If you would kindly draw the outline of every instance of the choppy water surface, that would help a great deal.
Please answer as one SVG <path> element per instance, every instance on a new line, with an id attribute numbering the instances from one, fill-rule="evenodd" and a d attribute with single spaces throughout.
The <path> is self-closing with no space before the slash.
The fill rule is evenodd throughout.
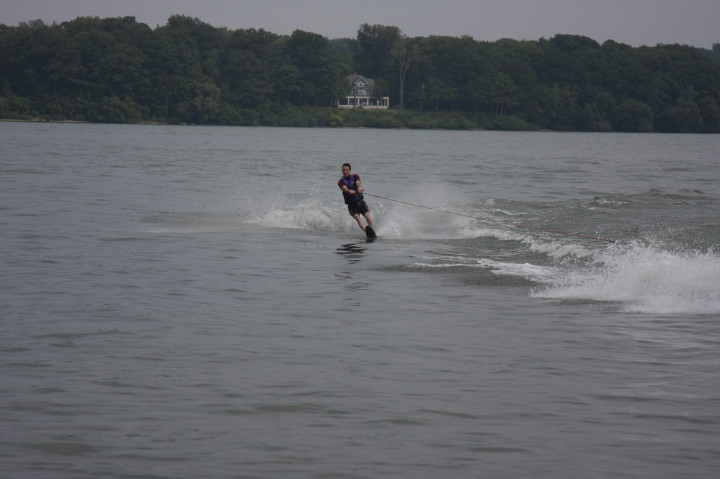
<path id="1" fill-rule="evenodd" d="M 716 477 L 720 464 L 720 177 L 718 136 L 235 128 L 0 123 L 0 397 L 0 476 L 11 478 L 353 478 L 524 477 L 553 478 Z M 379 240 L 368 244 L 346 211 L 336 183 L 345 160 L 363 177 L 370 205 L 378 225 Z"/>

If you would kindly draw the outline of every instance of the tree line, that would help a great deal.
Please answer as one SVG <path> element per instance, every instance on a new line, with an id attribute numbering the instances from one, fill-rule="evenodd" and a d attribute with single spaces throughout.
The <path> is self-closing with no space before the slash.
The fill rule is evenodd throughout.
<path id="1" fill-rule="evenodd" d="M 328 39 L 318 34 L 297 30 L 290 35 L 279 35 L 260 29 L 220 29 L 194 18 L 175 14 L 164 25 L 153 29 L 131 17 L 115 18 L 82 17 L 51 26 L 37 19 L 14 26 L 0 25 L 0 118 L 62 120 L 127 123 L 150 122 L 231 125 L 349 126 L 440 128 L 547 129 L 566 131 L 691 132 L 720 133 L 720 43 L 709 50 L 680 45 L 633 47 L 610 40 L 600 43 L 580 35 L 559 35 L 534 41 L 504 39 L 493 42 L 477 41 L 470 37 L 408 37 L 396 26 L 361 24 L 354 39 Z M 391 111 L 339 110 L 331 106 L 349 90 L 344 78 L 354 71 L 375 80 L 378 96 L 391 96 Z"/>

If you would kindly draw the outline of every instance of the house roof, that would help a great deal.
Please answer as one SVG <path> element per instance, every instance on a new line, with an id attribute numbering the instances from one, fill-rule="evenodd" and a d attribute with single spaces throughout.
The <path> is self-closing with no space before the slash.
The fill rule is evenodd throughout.
<path id="1" fill-rule="evenodd" d="M 349 85 L 352 86 L 360 79 L 364 80 L 366 84 L 368 89 L 374 89 L 375 83 L 373 79 L 364 77 L 365 76 L 354 73 L 354 74 L 346 76 L 345 78 Z"/>

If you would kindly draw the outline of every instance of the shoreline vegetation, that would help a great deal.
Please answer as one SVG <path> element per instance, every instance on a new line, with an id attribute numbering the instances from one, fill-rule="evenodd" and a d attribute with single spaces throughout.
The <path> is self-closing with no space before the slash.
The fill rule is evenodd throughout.
<path id="1" fill-rule="evenodd" d="M 586 36 L 561 34 L 535 41 L 504 39 L 493 42 L 477 41 L 470 37 L 406 37 L 398 27 L 362 24 L 355 39 L 328 39 L 318 34 L 296 30 L 290 35 L 279 35 L 260 29 L 230 30 L 209 25 L 196 18 L 174 14 L 165 25 L 153 29 L 131 17 L 113 18 L 82 17 L 50 26 L 38 19 L 15 26 L 0 25 L 0 118 L 12 121 L 54 121 L 65 122 L 247 126 L 400 128 L 419 129 L 546 131 L 720 133 L 720 42 L 710 50 L 680 44 L 634 47 L 608 40 L 601 44 Z M 335 108 L 337 99 L 347 96 L 346 76 L 355 72 L 374 79 L 377 97 L 390 96 L 389 110 Z"/>
<path id="2" fill-rule="evenodd" d="M 253 112 L 249 115 L 247 122 L 229 124 L 170 122 L 145 120 L 130 122 L 95 121 L 39 116 L 15 118 L 0 118 L 0 122 L 71 123 L 113 123 L 147 125 L 226 126 L 308 127 L 345 128 L 366 128 L 464 130 L 538 131 L 543 129 L 526 123 L 520 119 L 508 116 L 501 118 L 485 117 L 459 112 L 421 112 L 389 110 L 344 110 L 327 107 L 295 107 L 290 110 L 286 109 L 271 115 L 264 115 Z"/>

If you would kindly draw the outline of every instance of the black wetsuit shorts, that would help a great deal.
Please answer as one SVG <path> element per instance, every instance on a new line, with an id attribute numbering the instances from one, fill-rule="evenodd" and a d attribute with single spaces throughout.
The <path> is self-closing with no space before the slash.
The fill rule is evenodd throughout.
<path id="1" fill-rule="evenodd" d="M 348 210 L 351 216 L 355 216 L 357 214 L 363 215 L 369 212 L 369 209 L 364 200 L 348 204 Z"/>

